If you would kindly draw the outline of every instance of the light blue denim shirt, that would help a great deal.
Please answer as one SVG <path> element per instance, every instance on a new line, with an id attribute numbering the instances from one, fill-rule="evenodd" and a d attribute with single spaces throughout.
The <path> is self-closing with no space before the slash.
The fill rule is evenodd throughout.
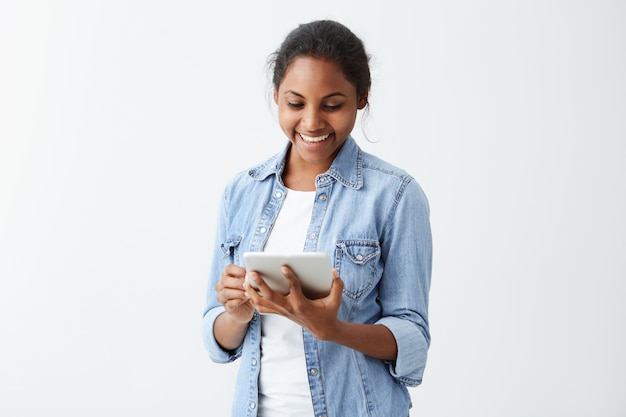
<path id="1" fill-rule="evenodd" d="M 420 385 L 424 371 L 430 339 L 428 320 L 428 298 L 431 275 L 432 244 L 427 199 L 419 185 L 408 173 L 362 151 L 350 136 L 327 172 L 317 175 L 315 201 L 304 250 L 329 252 L 345 286 L 338 319 L 352 322 L 384 325 L 393 333 L 399 352 L 395 361 L 384 361 L 332 342 L 318 340 L 307 331 L 303 330 L 306 362 L 315 415 L 333 417 L 373 416 L 388 417 L 407 417 L 411 403 L 407 387 Z M 259 165 L 234 177 L 225 190 L 221 203 L 203 323 L 204 344 L 215 362 L 226 363 L 241 359 L 234 399 L 232 417 L 255 416 L 257 409 L 261 330 L 257 313 L 251 321 L 243 344 L 236 351 L 225 351 L 217 344 L 212 331 L 215 318 L 225 310 L 216 300 L 215 286 L 227 264 L 242 265 L 242 254 L 247 251 L 262 251 L 288 190 L 281 179 L 289 143 L 283 151 Z"/>

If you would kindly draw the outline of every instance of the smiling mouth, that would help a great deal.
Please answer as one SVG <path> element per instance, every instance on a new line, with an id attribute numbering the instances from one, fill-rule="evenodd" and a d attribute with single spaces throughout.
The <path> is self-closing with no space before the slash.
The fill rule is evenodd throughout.
<path id="1" fill-rule="evenodd" d="M 310 143 L 314 143 L 321 142 L 327 139 L 330 135 L 331 134 L 321 135 L 323 136 L 312 137 L 299 133 L 300 137 L 306 142 Z"/>

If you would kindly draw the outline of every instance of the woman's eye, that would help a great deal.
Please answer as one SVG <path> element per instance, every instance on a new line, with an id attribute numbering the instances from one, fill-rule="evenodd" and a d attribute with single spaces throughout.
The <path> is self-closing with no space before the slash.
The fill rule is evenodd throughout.
<path id="1" fill-rule="evenodd" d="M 336 105 L 326 105 L 324 106 L 326 110 L 330 111 L 334 111 L 340 109 L 342 105 L 343 104 L 338 104 Z"/>
<path id="2" fill-rule="evenodd" d="M 304 105 L 301 103 L 287 102 L 288 106 L 295 109 L 301 109 Z"/>

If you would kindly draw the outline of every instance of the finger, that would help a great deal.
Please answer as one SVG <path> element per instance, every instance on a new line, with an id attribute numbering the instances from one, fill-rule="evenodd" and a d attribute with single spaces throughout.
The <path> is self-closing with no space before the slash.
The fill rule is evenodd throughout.
<path id="1" fill-rule="evenodd" d="M 274 298 L 278 294 L 272 290 L 270 286 L 263 280 L 262 276 L 255 271 L 252 271 L 247 274 L 250 286 L 253 286 L 250 284 L 254 283 L 256 287 L 257 292 L 260 297 L 270 300 Z"/>
<path id="2" fill-rule="evenodd" d="M 259 282 L 264 283 L 257 272 L 252 271 L 247 273 L 243 285 L 244 291 L 247 297 L 251 299 L 255 302 L 261 298 L 262 298 L 261 291 L 260 292 Z M 254 286 L 252 285 L 254 281 Z"/>
<path id="3" fill-rule="evenodd" d="M 279 306 L 275 302 L 277 296 L 279 295 L 275 292 L 266 284 L 258 273 L 253 271 L 248 273 L 245 285 L 245 291 L 255 309 L 261 313 L 279 313 Z M 256 290 L 252 285 L 253 281 L 257 287 Z"/>
<path id="4" fill-rule="evenodd" d="M 236 309 L 242 305 L 250 301 L 247 298 L 245 299 L 231 299 L 224 303 L 224 306 L 227 311 L 231 311 Z"/>
<path id="5" fill-rule="evenodd" d="M 216 283 L 215 289 L 218 294 L 225 288 L 237 288 L 241 289 L 242 283 L 244 279 L 245 275 L 245 269 L 235 265 L 227 265 L 221 275 L 220 280 Z"/>
<path id="6" fill-rule="evenodd" d="M 226 275 L 228 276 L 241 278 L 243 279 L 246 273 L 246 272 L 245 268 L 232 264 L 228 264 L 225 268 L 223 273 L 222 276 Z"/>
<path id="7" fill-rule="evenodd" d="M 236 265 L 230 264 L 225 268 L 223 274 L 221 275 L 225 276 L 244 279 L 246 272 L 245 268 Z"/>
<path id="8" fill-rule="evenodd" d="M 238 288 L 221 288 L 217 293 L 217 300 L 223 305 L 232 300 L 241 300 L 245 302 L 249 299 L 246 295 L 243 286 Z"/>
<path id="9" fill-rule="evenodd" d="M 237 290 L 241 290 L 243 288 L 243 284 L 246 278 L 242 277 L 229 277 L 224 279 L 222 283 L 224 288 Z"/>
<path id="10" fill-rule="evenodd" d="M 343 292 L 344 286 L 344 282 L 340 277 L 337 270 L 333 268 L 332 274 L 333 272 L 333 277 L 330 294 L 329 295 L 330 298 L 341 301 L 341 296 Z"/>
<path id="11" fill-rule="evenodd" d="M 285 277 L 287 281 L 289 290 L 289 294 L 302 293 L 301 284 L 299 280 L 291 268 L 286 265 L 281 266 L 281 271 Z"/>

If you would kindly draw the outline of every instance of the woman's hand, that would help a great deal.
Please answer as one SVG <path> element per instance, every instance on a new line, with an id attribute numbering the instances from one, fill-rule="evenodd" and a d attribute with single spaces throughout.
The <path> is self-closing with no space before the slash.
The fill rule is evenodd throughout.
<path id="1" fill-rule="evenodd" d="M 217 300 L 225 307 L 226 311 L 236 322 L 243 323 L 247 323 L 252 319 L 254 312 L 254 307 L 244 291 L 245 269 L 241 267 L 231 264 L 226 267 L 222 273 L 220 281 L 216 284 L 215 289 L 217 293 Z"/>
<path id="2" fill-rule="evenodd" d="M 239 347 L 243 341 L 247 332 L 248 324 L 251 320 L 254 314 L 254 307 L 244 291 L 245 269 L 241 267 L 231 264 L 226 267 L 223 272 L 220 280 L 215 287 L 218 302 L 224 306 L 226 312 L 219 315 L 214 323 L 213 330 L 216 340 L 222 348 L 229 351 L 233 351 Z"/>
<path id="3" fill-rule="evenodd" d="M 282 295 L 274 291 L 264 282 L 259 274 L 255 272 L 248 273 L 248 278 L 256 283 L 258 290 L 254 289 L 247 281 L 244 285 L 245 291 L 253 307 L 261 313 L 279 314 L 291 320 L 307 330 L 320 340 L 331 340 L 339 330 L 339 322 L 337 316 L 341 303 L 343 287 L 343 282 L 338 275 L 337 271 L 333 269 L 333 280 L 331 290 L 328 296 L 314 300 L 309 299 L 304 296 L 299 280 L 288 266 L 283 266 L 282 271 L 289 284 L 289 291 L 288 295 Z"/>
<path id="4" fill-rule="evenodd" d="M 395 360 L 397 356 L 397 346 L 394 336 L 388 328 L 382 325 L 354 323 L 338 320 L 337 316 L 341 304 L 344 285 L 337 272 L 333 268 L 333 281 L 330 294 L 326 297 L 314 300 L 309 299 L 304 296 L 298 279 L 290 268 L 283 266 L 282 271 L 289 284 L 289 293 L 284 296 L 272 290 L 262 279 L 260 275 L 254 272 L 248 273 L 248 280 L 254 280 L 259 290 L 255 290 L 247 280 L 244 285 L 245 290 L 254 308 L 261 313 L 271 313 L 281 315 L 293 321 L 307 330 L 320 340 L 331 341 L 352 348 L 372 357 L 385 360 Z"/>

